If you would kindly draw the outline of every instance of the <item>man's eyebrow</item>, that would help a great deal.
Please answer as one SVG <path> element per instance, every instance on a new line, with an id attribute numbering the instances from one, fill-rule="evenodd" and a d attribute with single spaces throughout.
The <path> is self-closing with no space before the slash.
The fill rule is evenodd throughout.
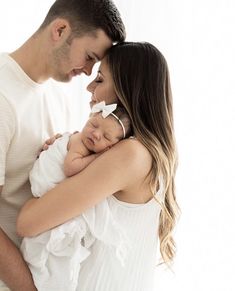
<path id="1" fill-rule="evenodd" d="M 92 54 L 96 62 L 99 62 L 101 59 L 96 53 L 92 52 Z"/>

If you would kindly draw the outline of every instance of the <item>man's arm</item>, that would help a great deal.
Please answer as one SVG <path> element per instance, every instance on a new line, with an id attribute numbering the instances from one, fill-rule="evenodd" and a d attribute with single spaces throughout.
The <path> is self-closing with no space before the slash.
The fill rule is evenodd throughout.
<path id="1" fill-rule="evenodd" d="M 30 271 L 21 254 L 19 250 L 3 231 L 0 227 L 0 279 L 13 291 L 35 291 L 37 290 L 34 285 Z M 0 193 L 2 189 L 2 186 L 0 186 Z"/>
<path id="2" fill-rule="evenodd" d="M 32 277 L 30 272 L 19 250 L 14 244 L 8 237 L 0 227 L 0 280 L 4 282 L 12 291 L 35 291 L 36 289 L 33 283 Z M 5 166 L 6 156 L 8 152 L 9 147 L 14 136 L 15 128 L 15 116 L 11 106 L 5 98 L 0 91 L 0 135 L 1 139 L 0 146 L 0 196 L 2 191 L 4 182 L 5 172 Z"/>
<path id="3" fill-rule="evenodd" d="M 26 264 L 23 259 L 21 254 L 18 248 L 14 244 L 7 236 L 1 228 L 0 229 L 0 279 L 13 291 L 17 290 L 22 291 L 27 290 L 32 291 L 36 290 L 35 286 L 34 286 L 31 274 Z M 0 185 L 0 194 L 1 194 L 3 186 Z"/>

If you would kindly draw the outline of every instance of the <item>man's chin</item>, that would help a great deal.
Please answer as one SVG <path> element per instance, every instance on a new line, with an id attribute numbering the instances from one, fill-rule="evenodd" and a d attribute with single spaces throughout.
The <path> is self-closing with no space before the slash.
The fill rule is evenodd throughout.
<path id="1" fill-rule="evenodd" d="M 67 83 L 71 81 L 73 77 L 69 75 L 65 75 L 67 76 L 60 76 L 53 79 L 57 81 L 59 82 L 66 83 Z"/>

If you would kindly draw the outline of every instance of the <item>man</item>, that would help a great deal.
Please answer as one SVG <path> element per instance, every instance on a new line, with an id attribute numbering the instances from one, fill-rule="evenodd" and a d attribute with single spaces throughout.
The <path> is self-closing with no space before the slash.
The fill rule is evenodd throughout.
<path id="1" fill-rule="evenodd" d="M 68 82 L 75 76 L 83 73 L 90 75 L 94 64 L 104 57 L 106 51 L 113 43 L 123 41 L 125 37 L 125 29 L 118 11 L 111 0 L 57 0 L 51 7 L 44 21 L 38 30 L 18 49 L 12 53 L 0 55 L 0 281 L 0 289 L 5 288 L 3 282 L 12 290 L 36 290 L 34 286 L 30 272 L 19 251 L 20 240 L 16 233 L 16 219 L 20 208 L 31 195 L 30 186 L 28 180 L 28 175 L 40 147 L 46 138 L 53 135 L 57 131 L 62 132 L 68 130 L 69 116 L 66 106 L 66 101 L 50 79 L 63 82 Z M 64 120 L 64 128 L 58 127 L 60 120 Z"/>

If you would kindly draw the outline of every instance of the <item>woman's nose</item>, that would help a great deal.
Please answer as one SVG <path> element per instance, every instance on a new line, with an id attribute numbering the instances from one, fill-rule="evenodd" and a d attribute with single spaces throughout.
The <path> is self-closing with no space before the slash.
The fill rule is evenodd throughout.
<path id="1" fill-rule="evenodd" d="M 93 93 L 95 88 L 95 84 L 96 84 L 93 80 L 92 82 L 88 84 L 87 88 L 87 92 L 88 91 L 91 93 Z"/>

